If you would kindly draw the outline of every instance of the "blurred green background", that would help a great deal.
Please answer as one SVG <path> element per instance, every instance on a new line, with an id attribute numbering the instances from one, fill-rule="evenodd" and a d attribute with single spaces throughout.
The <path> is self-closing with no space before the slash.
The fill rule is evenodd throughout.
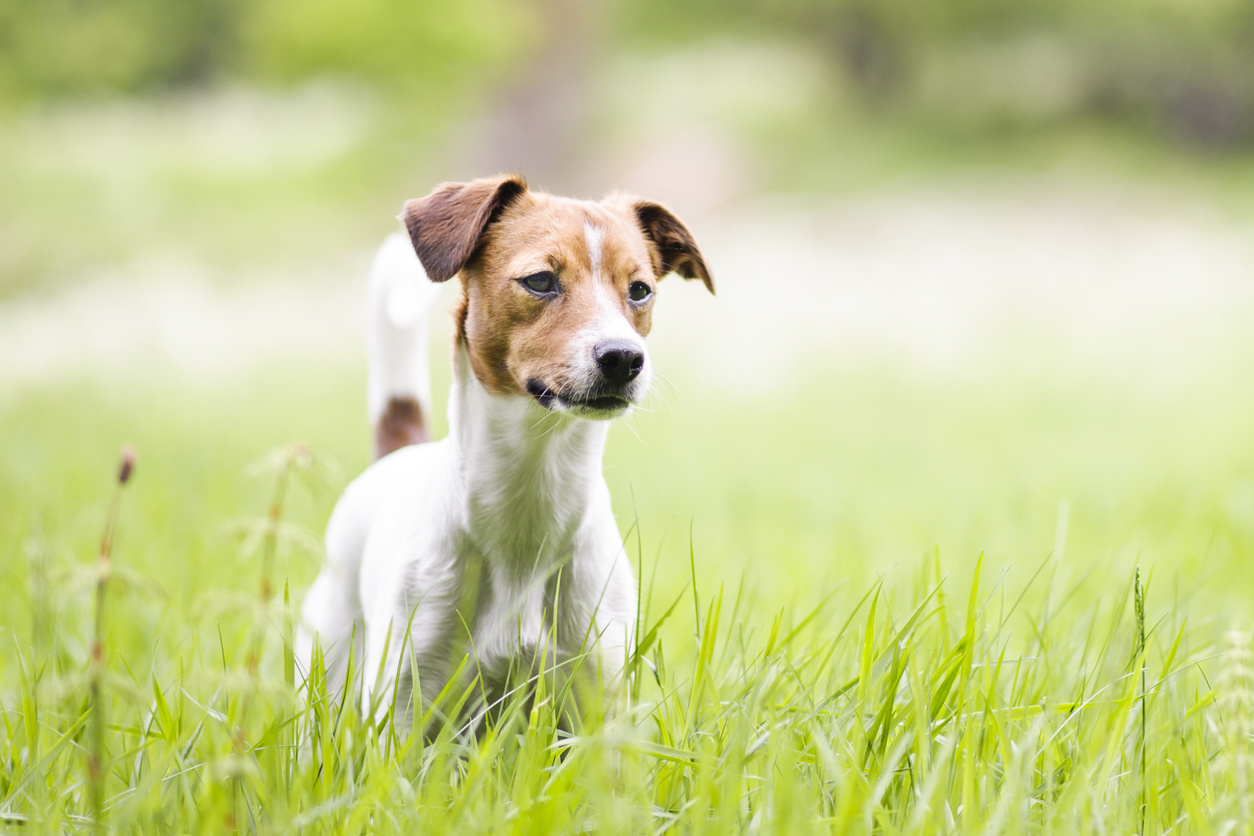
<path id="1" fill-rule="evenodd" d="M 770 194 L 831 195 L 957 167 L 1049 170 L 1062 162 L 1132 177 L 1209 176 L 1218 191 L 1250 173 L 1248 148 L 1254 141 L 1254 9 L 1231 0 L 1123 0 L 1108 3 L 984 0 L 958 2 L 786 0 L 591 3 L 584 0 L 425 2 L 110 0 L 90 3 L 5 0 L 0 7 L 0 193 L 0 299 L 107 270 L 125 271 L 170 254 L 204 266 L 217 282 L 242 271 L 324 261 L 387 228 L 395 204 L 439 181 L 516 167 L 554 190 L 594 194 L 621 187 L 670 191 L 689 211 Z"/>
<path id="2" fill-rule="evenodd" d="M 648 409 L 614 431 L 607 468 L 623 530 L 668 595 L 686 582 L 690 542 L 702 584 L 747 580 L 765 605 L 813 601 L 843 582 L 860 592 L 881 572 L 909 572 L 931 554 L 960 576 L 986 551 L 985 567 L 1025 580 L 1045 561 L 1124 582 L 1135 563 L 1164 576 L 1158 606 L 1197 591 L 1212 603 L 1197 618 L 1249 619 L 1254 535 L 1254 248 L 1254 5 L 1226 0 L 1114 0 L 1102 4 L 1037 0 L 770 0 L 681 2 L 293 0 L 0 0 L 0 588 L 0 629 L 27 636 L 34 564 L 90 560 L 118 445 L 133 440 L 141 462 L 118 553 L 173 597 L 130 614 L 160 630 L 207 588 L 254 584 L 221 526 L 258 508 L 264 494 L 241 476 L 247 463 L 280 442 L 301 437 L 342 463 L 339 483 L 294 511 L 318 533 L 339 487 L 369 461 L 364 401 L 364 280 L 370 257 L 402 202 L 443 181 L 518 169 L 537 186 L 593 198 L 618 187 L 665 201 L 692 226 L 716 275 L 718 298 L 671 279 L 661 289 L 653 350 L 664 379 Z M 318 568 L 315 555 L 289 566 L 296 596 Z M 438 372 L 447 361 L 447 332 L 433 339 Z"/>

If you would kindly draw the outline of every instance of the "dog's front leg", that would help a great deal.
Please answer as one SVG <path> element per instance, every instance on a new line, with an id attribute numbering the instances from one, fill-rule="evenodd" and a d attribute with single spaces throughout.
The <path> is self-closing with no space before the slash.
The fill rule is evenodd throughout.
<path id="1" fill-rule="evenodd" d="M 585 653 L 596 668 L 596 677 L 607 690 L 616 689 L 633 643 L 638 596 L 635 578 L 609 507 L 607 490 L 601 512 L 592 514 L 579 532 L 575 554 L 562 584 L 558 608 L 558 644 L 569 654 Z"/>
<path id="2" fill-rule="evenodd" d="M 367 607 L 362 705 L 363 715 L 374 719 L 381 727 L 391 711 L 393 723 L 404 736 L 411 730 L 415 717 L 421 718 L 443 690 L 464 652 L 462 637 L 465 631 L 458 615 L 458 606 L 461 601 L 463 578 L 460 568 L 452 558 L 399 564 L 381 584 L 374 606 Z"/>

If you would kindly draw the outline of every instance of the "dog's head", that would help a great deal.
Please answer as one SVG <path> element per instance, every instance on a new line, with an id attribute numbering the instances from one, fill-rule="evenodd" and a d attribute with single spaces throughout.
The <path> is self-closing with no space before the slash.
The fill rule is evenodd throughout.
<path id="1" fill-rule="evenodd" d="M 644 340 L 649 331 L 657 281 L 671 272 L 702 281 L 713 293 L 713 281 L 690 231 L 660 204 L 616 194 L 600 202 L 567 199 L 529 190 L 521 177 L 504 176 L 439 186 L 428 196 L 406 202 L 401 216 L 429 279 L 441 283 L 460 273 L 466 294 L 458 316 L 458 338 L 465 344 L 475 376 L 491 394 L 530 396 L 545 408 L 597 419 L 617 416 L 642 399 L 648 388 L 652 373 Z"/>

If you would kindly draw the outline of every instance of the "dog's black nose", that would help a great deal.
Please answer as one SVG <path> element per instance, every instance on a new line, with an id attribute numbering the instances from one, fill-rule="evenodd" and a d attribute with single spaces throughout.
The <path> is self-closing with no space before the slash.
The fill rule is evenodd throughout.
<path id="1" fill-rule="evenodd" d="M 623 386 L 638 376 L 644 365 L 644 354 L 636 345 L 625 340 L 608 340 L 594 346 L 594 355 L 598 366 L 606 382 L 614 386 Z"/>

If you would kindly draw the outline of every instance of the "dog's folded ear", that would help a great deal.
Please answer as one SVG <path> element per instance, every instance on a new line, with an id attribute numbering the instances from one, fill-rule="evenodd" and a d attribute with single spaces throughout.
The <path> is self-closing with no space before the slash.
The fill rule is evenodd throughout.
<path id="1" fill-rule="evenodd" d="M 713 280 L 692 234 L 674 214 L 660 204 L 645 200 L 635 200 L 631 206 L 645 235 L 654 245 L 659 262 L 654 268 L 659 278 L 673 271 L 686 279 L 700 279 L 713 295 L 714 291 Z"/>
<path id="2" fill-rule="evenodd" d="M 495 177 L 479 179 L 466 183 L 446 183 L 439 186 L 424 198 L 407 200 L 399 217 L 404 222 L 415 250 L 429 278 L 436 282 L 446 281 L 458 273 L 471 258 L 485 230 L 509 204 L 527 189 L 525 181 L 518 175 L 503 175 Z"/>

